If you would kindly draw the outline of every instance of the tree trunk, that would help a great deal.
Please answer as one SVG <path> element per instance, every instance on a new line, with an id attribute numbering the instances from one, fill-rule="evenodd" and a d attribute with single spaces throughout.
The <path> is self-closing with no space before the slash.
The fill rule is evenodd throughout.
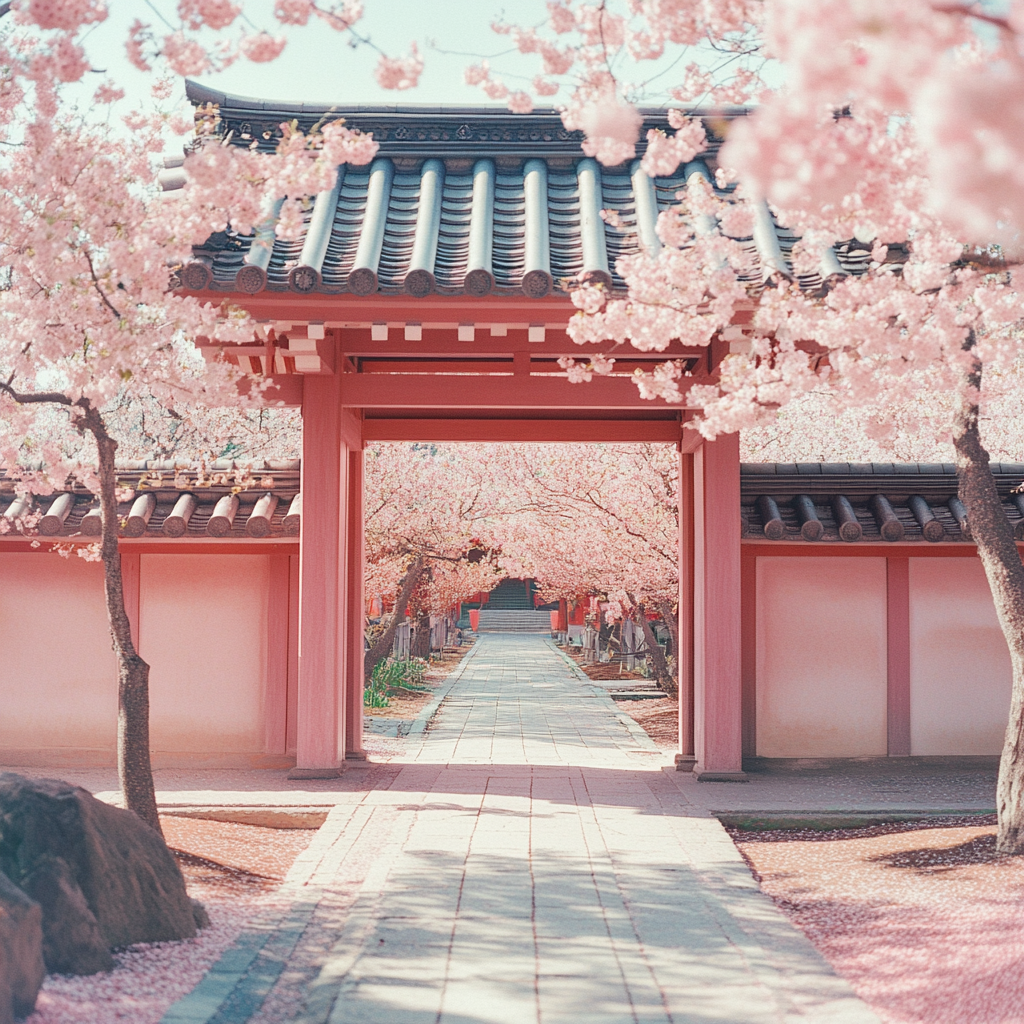
<path id="1" fill-rule="evenodd" d="M 431 648 L 431 640 L 430 617 L 429 613 L 421 613 L 416 620 L 411 647 L 411 655 L 418 658 L 429 659 Z"/>
<path id="2" fill-rule="evenodd" d="M 1011 526 L 1003 510 L 989 463 L 989 454 L 981 443 L 978 425 L 978 406 L 975 398 L 966 398 L 956 422 L 954 437 L 957 461 L 958 493 L 968 512 L 968 524 L 989 583 L 999 621 L 1010 651 L 1013 680 L 1009 718 L 1000 763 L 996 795 L 998 822 L 997 851 L 1007 854 L 1024 854 L 1024 567 L 1016 547 Z M 967 380 L 973 396 L 981 383 L 981 363 L 976 359 Z M 973 332 L 964 345 L 969 350 L 974 347 Z"/>
<path id="3" fill-rule="evenodd" d="M 421 577 L 425 564 L 422 556 L 417 556 L 407 570 L 390 620 L 384 632 L 366 653 L 364 660 L 364 681 L 367 682 L 371 679 L 373 671 L 391 652 L 398 626 L 404 618 L 409 601 Z"/>
<path id="4" fill-rule="evenodd" d="M 107 432 L 97 412 L 89 410 L 85 423 L 95 438 L 98 446 L 101 514 L 101 557 L 104 568 L 105 599 L 112 640 L 118 668 L 118 705 L 117 756 L 118 774 L 125 806 L 162 835 L 157 808 L 151 764 L 149 734 L 149 666 L 135 650 L 125 606 L 118 538 L 118 518 L 115 493 L 115 454 L 117 443 Z"/>
<path id="5" fill-rule="evenodd" d="M 678 619 L 677 614 L 671 602 L 663 600 L 656 602 L 656 606 L 669 631 L 671 642 L 672 654 L 678 664 L 679 661 L 679 638 Z"/>
<path id="6" fill-rule="evenodd" d="M 656 681 L 669 697 L 676 697 L 678 693 L 678 685 L 669 667 L 662 649 L 658 644 L 646 615 L 644 605 L 640 604 L 636 608 L 645 640 L 647 657 L 655 673 Z"/>

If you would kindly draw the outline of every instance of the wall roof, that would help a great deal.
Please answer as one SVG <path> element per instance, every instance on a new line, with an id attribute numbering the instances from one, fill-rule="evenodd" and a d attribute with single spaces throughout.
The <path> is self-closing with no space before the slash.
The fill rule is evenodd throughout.
<path id="1" fill-rule="evenodd" d="M 875 542 L 972 542 L 965 509 L 957 495 L 956 470 L 954 464 L 896 463 L 812 463 L 802 464 L 758 463 L 741 465 L 741 494 L 743 538 L 748 541 Z M 992 468 L 1005 512 L 1018 540 L 1024 540 L 1024 495 L 1013 493 L 1024 482 L 1024 464 L 992 463 Z"/>
<path id="2" fill-rule="evenodd" d="M 205 473 L 176 469 L 173 462 L 145 460 L 118 463 L 118 485 L 133 490 L 131 499 L 118 505 L 124 537 L 195 538 L 209 536 L 228 541 L 298 536 L 301 521 L 300 464 L 296 461 L 245 463 L 223 460 L 213 463 Z M 14 491 L 15 481 L 0 476 L 0 516 L 10 521 L 27 513 L 39 518 L 34 528 L 47 539 L 88 539 L 99 535 L 99 499 L 83 487 L 34 498 L 27 506 L 20 503 Z M 12 539 L 22 536 L 16 529 L 5 534 Z"/>
<path id="3" fill-rule="evenodd" d="M 958 498 L 955 468 L 952 464 L 820 464 L 757 463 L 741 465 L 741 518 L 744 542 L 852 542 L 972 542 L 965 510 Z M 225 540 L 298 536 L 301 518 L 300 465 L 297 461 L 244 464 L 226 460 L 212 464 L 205 474 L 175 469 L 173 462 L 150 461 L 118 463 L 118 485 L 133 489 L 132 499 L 119 505 L 125 536 L 158 538 L 211 536 Z M 11 518 L 31 513 L 38 517 L 37 529 L 44 537 L 85 539 L 98 533 L 98 499 L 82 487 L 33 499 L 27 506 L 19 504 L 12 479 L 0 476 L 0 517 Z M 1024 494 L 1014 493 L 1024 480 L 1024 464 L 992 464 L 1004 511 L 1019 540 L 1024 540 Z M 237 498 L 237 507 L 226 516 L 232 495 Z M 15 530 L 5 535 L 12 538 L 22 536 Z M 190 495 L 194 503 L 181 501 Z"/>

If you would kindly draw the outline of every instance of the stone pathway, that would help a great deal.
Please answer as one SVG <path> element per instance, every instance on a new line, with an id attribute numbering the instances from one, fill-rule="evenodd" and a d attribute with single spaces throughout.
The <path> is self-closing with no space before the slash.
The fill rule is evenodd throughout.
<path id="1" fill-rule="evenodd" d="M 428 733 L 373 787 L 337 806 L 293 871 L 282 894 L 291 905 L 256 922 L 208 979 L 166 1014 L 168 1024 L 301 1021 L 305 1024 L 750 1024 L 797 1021 L 866 1024 L 877 1019 L 760 891 L 718 821 L 686 799 L 686 790 L 647 737 L 543 637 L 488 634 L 479 640 Z"/>

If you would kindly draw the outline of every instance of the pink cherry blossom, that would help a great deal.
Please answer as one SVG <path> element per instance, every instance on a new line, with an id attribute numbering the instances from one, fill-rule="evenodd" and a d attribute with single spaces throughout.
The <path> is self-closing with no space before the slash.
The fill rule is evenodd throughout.
<path id="1" fill-rule="evenodd" d="M 391 58 L 383 54 L 379 58 L 377 66 L 374 72 L 374 77 L 382 88 L 392 90 L 404 90 L 415 87 L 424 67 L 423 61 L 419 56 L 416 44 L 412 42 L 408 56 L 401 58 Z"/>
<path id="2" fill-rule="evenodd" d="M 312 0 L 275 0 L 274 15 L 282 24 L 306 25 L 313 8 Z"/>
<path id="3" fill-rule="evenodd" d="M 206 51 L 198 41 L 188 38 L 181 32 L 175 32 L 164 37 L 162 45 L 162 54 L 169 66 L 176 74 L 187 77 L 200 75 L 212 65 Z"/>
<path id="4" fill-rule="evenodd" d="M 518 113 L 527 114 L 533 111 L 533 101 L 531 97 L 527 92 L 521 90 L 510 93 L 508 100 L 508 107 L 511 112 Z"/>
<path id="5" fill-rule="evenodd" d="M 239 44 L 239 48 L 246 58 L 256 63 L 263 63 L 271 61 L 277 58 L 283 50 L 287 41 L 283 36 L 274 37 L 265 32 L 244 36 Z"/>
<path id="6" fill-rule="evenodd" d="M 65 32 L 74 32 L 82 26 L 106 20 L 107 14 L 107 4 L 102 0 L 16 0 L 12 7 L 19 22 L 34 24 L 43 29 L 53 29 Z"/>
<path id="7" fill-rule="evenodd" d="M 125 94 L 124 90 L 118 87 L 111 80 L 103 83 L 99 86 L 94 94 L 94 102 L 98 104 L 104 104 L 116 102 L 124 98 Z"/>
<path id="8" fill-rule="evenodd" d="M 178 15 L 190 29 L 195 30 L 205 26 L 216 31 L 226 28 L 234 22 L 241 10 L 241 6 L 226 0 L 178 0 Z"/>

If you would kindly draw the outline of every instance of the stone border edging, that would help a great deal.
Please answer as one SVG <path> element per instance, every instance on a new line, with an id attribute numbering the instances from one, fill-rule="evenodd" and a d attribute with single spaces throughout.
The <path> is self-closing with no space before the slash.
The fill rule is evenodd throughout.
<path id="1" fill-rule="evenodd" d="M 310 892 L 308 899 L 293 903 L 285 912 L 268 912 L 246 926 L 233 943 L 210 968 L 196 987 L 170 1007 L 161 1019 L 160 1024 L 244 1024 L 261 1006 L 286 964 L 296 944 L 306 928 L 319 902 L 320 892 Z"/>
<path id="2" fill-rule="evenodd" d="M 158 807 L 160 815 L 248 825 L 286 830 L 317 830 L 325 823 L 332 805 L 275 806 L 259 805 L 170 805 Z"/>
<path id="3" fill-rule="evenodd" d="M 286 909 L 266 908 L 244 927 L 234 942 L 209 969 L 194 989 L 171 1006 L 161 1019 L 160 1024 L 242 1024 L 260 1008 L 308 924 L 322 896 L 322 887 L 311 883 L 322 863 L 351 819 L 354 809 L 348 805 L 336 805 L 308 846 L 297 858 L 273 898 L 290 901 Z"/>
<path id="4" fill-rule="evenodd" d="M 468 663 L 476 653 L 478 640 L 463 657 L 455 669 L 435 692 L 431 702 L 427 704 L 411 722 L 407 735 L 412 736 L 418 736 L 424 733 L 428 724 L 454 685 L 461 677 Z"/>
<path id="5" fill-rule="evenodd" d="M 710 811 L 711 815 L 715 817 L 726 827 L 746 831 L 766 831 L 800 829 L 822 831 L 863 828 L 879 825 L 912 822 L 917 823 L 949 817 L 989 816 L 996 813 L 994 808 L 971 808 L 923 810 L 919 808 L 912 810 L 903 809 L 865 810 L 826 810 L 815 812 L 783 811 Z"/>

